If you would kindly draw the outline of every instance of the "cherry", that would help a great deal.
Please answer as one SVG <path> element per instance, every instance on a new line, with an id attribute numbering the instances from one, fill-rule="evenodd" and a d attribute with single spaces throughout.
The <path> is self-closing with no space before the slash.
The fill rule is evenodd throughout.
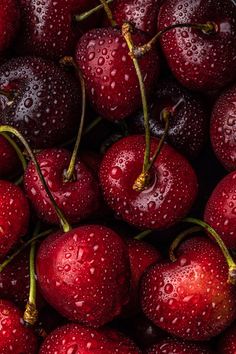
<path id="1" fill-rule="evenodd" d="M 0 324 L 1 322 L 0 331 L 0 350 L 1 354 L 8 354 L 12 353 L 17 354 L 35 354 L 37 345 L 36 338 L 31 329 L 27 328 L 23 325 L 23 321 L 21 316 L 21 312 L 11 302 L 4 300 L 0 300 Z"/>
<path id="2" fill-rule="evenodd" d="M 29 210 L 28 201 L 19 187 L 10 182 L 0 180 L 0 194 L 1 198 L 0 207 L 0 258 L 6 255 L 7 253 L 12 247 L 19 239 L 20 237 L 24 236 L 26 232 L 28 227 L 29 215 Z"/>
<path id="3" fill-rule="evenodd" d="M 98 183 L 91 170 L 81 161 L 77 161 L 75 168 L 73 179 L 68 181 L 65 178 L 65 172 L 69 165 L 71 156 L 70 152 L 64 149 L 46 149 L 37 154 L 36 157 L 44 177 L 54 197 L 56 202 L 67 218 L 69 222 L 76 223 L 90 215 L 98 209 L 100 198 Z M 57 224 L 59 221 L 55 210 L 38 176 L 38 173 L 32 160 L 26 170 L 24 176 L 24 181 L 25 189 L 39 217 L 51 224 Z"/>
<path id="4" fill-rule="evenodd" d="M 127 247 L 119 236 L 110 229 L 102 226 L 94 225 L 90 226 L 82 226 L 65 233 L 59 232 L 48 237 L 42 243 L 38 252 L 36 262 L 38 281 L 42 293 L 51 306 L 52 306 L 61 314 L 71 320 L 75 320 L 88 325 L 98 327 L 110 321 L 121 312 L 122 306 L 127 303 L 129 292 L 129 264 Z"/>
<path id="5" fill-rule="evenodd" d="M 236 351 L 236 325 L 234 324 L 226 330 L 222 335 L 221 337 L 218 345 L 219 351 L 220 354 L 234 354 Z"/>
<path id="6" fill-rule="evenodd" d="M 19 167 L 19 160 L 17 155 L 14 149 L 8 141 L 2 136 L 0 136 L 0 178 L 8 178 L 17 173 L 17 171 Z"/>
<path id="7" fill-rule="evenodd" d="M 216 155 L 224 167 L 230 171 L 232 170 L 236 170 L 236 104 L 235 106 L 236 98 L 236 85 L 235 85 L 228 89 L 220 96 L 216 102 L 212 113 L 211 124 L 211 128 L 210 132 L 212 145 Z"/>
<path id="8" fill-rule="evenodd" d="M 45 340 L 38 354 L 51 354 L 58 353 L 62 354 L 75 353 L 92 353 L 103 354 L 101 353 L 111 354 L 115 353 L 120 354 L 139 354 L 141 353 L 137 346 L 128 338 L 124 336 L 120 333 L 114 330 L 108 329 L 104 329 L 96 330 L 81 326 L 81 325 L 72 323 L 58 328 L 49 335 Z"/>
<path id="9" fill-rule="evenodd" d="M 142 104 L 137 75 L 131 58 L 129 55 L 129 50 L 120 30 L 112 28 L 105 28 L 103 29 L 95 29 L 88 32 L 82 36 L 78 43 L 76 51 L 76 61 L 83 75 L 85 80 L 88 97 L 94 108 L 103 117 L 112 120 L 119 120 L 124 118 L 136 111 Z M 159 58 L 156 49 L 153 49 L 139 61 L 140 67 L 144 81 L 146 93 L 149 94 L 157 78 L 159 71 Z M 146 43 L 148 37 L 143 33 L 137 30 L 132 36 L 134 44 L 139 45 Z"/>
<path id="10" fill-rule="evenodd" d="M 156 344 L 147 351 L 147 354 L 174 354 L 172 353 L 179 354 L 212 354 L 212 351 L 208 348 L 206 346 L 189 342 L 186 342 L 182 341 L 172 338 L 167 338 Z"/>
<path id="11" fill-rule="evenodd" d="M 203 2 L 199 0 L 168 0 L 164 2 L 159 13 L 158 27 L 160 31 L 173 24 L 180 23 L 203 23 L 212 22 L 215 26 L 213 33 L 203 33 L 205 31 L 188 28 L 180 28 L 169 31 L 162 36 L 161 40 L 162 48 L 172 72 L 182 84 L 191 89 L 196 89 L 206 91 L 223 87 L 229 82 L 234 80 L 236 76 L 236 49 L 234 45 L 236 38 L 236 8 L 232 0 L 221 0 L 216 3 L 209 0 Z"/>
<path id="12" fill-rule="evenodd" d="M 100 175 L 101 185 L 104 193 L 105 199 L 110 207 L 127 222 L 141 228 L 161 229 L 169 227 L 187 214 L 191 207 L 197 193 L 197 181 L 194 171 L 185 158 L 168 145 L 164 145 L 151 170 L 151 179 L 148 186 L 142 191 L 137 191 L 133 189 L 133 185 L 136 179 L 142 171 L 142 167 L 145 144 L 144 137 L 138 135 L 125 137 L 114 144 L 106 153 L 101 164 Z M 158 145 L 158 140 L 152 138 L 151 143 L 151 155 L 153 155 Z"/>
<path id="13" fill-rule="evenodd" d="M 236 171 L 232 172 L 223 178 L 217 185 L 213 191 L 209 199 L 205 208 L 204 220 L 220 235 L 222 239 L 228 248 L 236 249 Z"/>
<path id="14" fill-rule="evenodd" d="M 0 15 L 0 54 L 1 54 L 6 51 L 11 44 L 18 30 L 20 22 L 20 13 L 18 4 L 16 0 L 2 0 L 1 2 Z"/>
<path id="15" fill-rule="evenodd" d="M 150 130 L 152 135 L 158 138 L 162 138 L 164 131 L 164 123 L 162 118 L 163 110 L 164 110 L 170 114 L 169 123 L 169 127 L 167 135 L 167 141 L 174 147 L 182 153 L 190 157 L 194 157 L 198 155 L 201 150 L 206 139 L 208 117 L 204 102 L 201 97 L 191 93 L 180 85 L 175 81 L 171 79 L 164 79 L 158 83 L 156 91 L 152 97 L 152 101 L 149 105 L 149 114 Z M 141 111 L 132 116 L 132 117 L 128 122 L 130 131 L 134 133 L 144 133 L 144 125 L 143 112 Z"/>
<path id="16" fill-rule="evenodd" d="M 223 331 L 236 317 L 236 287 L 228 282 L 228 267 L 224 256 L 218 246 L 210 240 L 198 236 L 185 241 L 178 250 L 177 255 L 177 260 L 174 262 L 166 262 L 153 266 L 144 276 L 141 289 L 141 298 L 143 311 L 156 325 L 176 336 L 190 340 L 207 340 Z"/>
<path id="17" fill-rule="evenodd" d="M 38 58 L 28 57 L 11 59 L 0 67 L 0 124 L 8 124 L 18 129 L 26 138 L 32 147 L 36 148 L 40 148 L 53 146 L 69 138 L 74 132 L 74 127 L 78 125 L 78 120 L 80 108 L 80 90 L 76 81 L 61 68 L 57 67 L 54 63 Z"/>

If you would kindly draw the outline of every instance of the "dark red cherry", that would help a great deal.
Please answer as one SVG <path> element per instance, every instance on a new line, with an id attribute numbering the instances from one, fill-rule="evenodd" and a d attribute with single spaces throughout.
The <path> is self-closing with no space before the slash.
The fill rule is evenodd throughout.
<path id="1" fill-rule="evenodd" d="M 211 128 L 210 133 L 212 145 L 217 157 L 224 167 L 230 171 L 236 170 L 236 85 L 235 85 L 228 89 L 220 96 L 216 102 L 212 113 L 211 124 Z"/>
<path id="2" fill-rule="evenodd" d="M 101 165 L 100 174 L 101 185 L 104 193 L 105 199 L 110 207 L 114 210 L 116 214 L 129 223 L 141 228 L 161 229 L 169 227 L 185 216 L 189 211 L 197 193 L 197 183 L 196 176 L 192 168 L 185 158 L 168 145 L 164 145 L 151 170 L 151 179 L 149 184 L 143 191 L 139 192 L 133 189 L 133 184 L 142 171 L 145 142 L 143 135 L 129 136 L 122 139 L 109 148 L 104 157 Z M 151 157 L 157 148 L 158 143 L 157 139 L 152 138 L 151 143 Z"/>
<path id="3" fill-rule="evenodd" d="M 36 354 L 37 342 L 36 338 L 31 329 L 25 327 L 23 323 L 22 315 L 18 308 L 10 302 L 6 300 L 0 300 L 0 324 L 1 322 L 0 331 L 0 353 L 3 354 Z"/>
<path id="4" fill-rule="evenodd" d="M 232 354 L 236 353 L 236 327 L 235 323 L 225 331 L 222 335 L 218 344 L 219 354 Z"/>
<path id="5" fill-rule="evenodd" d="M 11 59 L 0 67 L 0 90 L 6 91 L 10 98 L 0 94 L 0 124 L 7 124 L 13 126 L 21 132 L 33 148 L 40 148 L 54 146 L 70 137 L 77 128 L 79 124 L 80 106 L 80 90 L 79 85 L 69 74 L 65 73 L 63 69 L 57 66 L 53 63 L 39 58 L 27 57 Z"/>
<path id="6" fill-rule="evenodd" d="M 121 313 L 122 306 L 128 302 L 130 274 L 128 254 L 127 247 L 121 238 L 112 230 L 102 226 L 94 225 L 89 226 L 81 226 L 66 233 L 59 232 L 48 237 L 42 243 L 38 251 L 36 263 L 38 280 L 41 291 L 47 301 L 61 314 L 71 320 L 75 320 L 88 325 L 96 327 L 100 326 L 110 321 L 115 317 Z"/>
<path id="7" fill-rule="evenodd" d="M 90 353 L 103 354 L 141 354 L 141 352 L 137 346 L 131 340 L 115 330 L 107 329 L 94 330 L 80 325 L 71 323 L 58 328 L 47 337 L 40 349 L 39 354 L 75 354 L 79 353 L 84 354 Z"/>
<path id="8" fill-rule="evenodd" d="M 20 188 L 12 183 L 0 179 L 0 258 L 6 255 L 13 245 L 18 241 L 20 237 L 24 236 L 27 231 L 29 219 L 29 209 L 28 202 L 26 198 Z"/>
<path id="9" fill-rule="evenodd" d="M 172 338 L 168 338 L 161 341 L 156 344 L 147 350 L 146 354 L 174 354 L 172 353 L 179 354 L 213 354 L 213 353 L 207 346 L 190 342 L 186 342 Z"/>
<path id="10" fill-rule="evenodd" d="M 228 266 L 222 252 L 217 244 L 208 239 L 203 238 L 198 236 L 188 240 L 183 243 L 178 250 L 177 255 L 177 260 L 174 262 L 166 262 L 153 266 L 144 276 L 141 288 L 141 298 L 143 311 L 150 320 L 156 325 L 176 336 L 189 340 L 195 340 L 200 341 L 207 340 L 217 335 L 227 328 L 236 317 L 236 287 L 228 282 Z"/>
<path id="11" fill-rule="evenodd" d="M 142 105 L 139 85 L 137 76 L 132 59 L 129 55 L 129 50 L 120 30 L 112 28 L 104 28 L 100 29 L 95 29 L 88 32 L 82 36 L 78 43 L 76 51 L 76 61 L 81 70 L 85 80 L 88 97 L 96 111 L 105 118 L 112 120 L 119 120 L 124 118 L 136 111 Z M 140 67 L 144 81 L 147 95 L 149 94 L 157 78 L 159 71 L 159 58 L 156 49 L 153 49 L 148 53 L 139 61 Z M 147 42 L 148 38 L 144 33 L 137 31 L 132 35 L 134 45 L 141 45 Z"/>
<path id="12" fill-rule="evenodd" d="M 20 12 L 18 4 L 19 3 L 15 0 L 1 0 L 0 15 L 0 54 L 2 54 L 11 44 L 19 28 L 20 20 Z"/>
<path id="13" fill-rule="evenodd" d="M 211 0 L 168 0 L 164 2 L 159 13 L 158 27 L 160 31 L 173 24 L 180 23 L 204 24 L 210 22 L 215 24 L 215 33 L 205 33 L 201 30 L 188 28 L 177 28 L 169 31 L 162 36 L 161 41 L 163 51 L 170 67 L 173 73 L 180 82 L 190 89 L 195 89 L 205 91 L 210 91 L 224 86 L 235 79 L 236 75 L 236 47 L 234 44 L 236 40 L 236 7 L 233 1 L 229 0 L 220 0 L 216 2 Z"/>
<path id="14" fill-rule="evenodd" d="M 213 191 L 209 199 L 205 208 L 204 220 L 215 230 L 220 235 L 222 239 L 229 248 L 236 249 L 236 171 L 232 172 L 223 178 L 217 185 Z"/>
<path id="15" fill-rule="evenodd" d="M 4 137 L 0 135 L 0 178 L 8 178 L 17 173 L 20 168 L 19 160 L 17 155 L 14 149 L 11 145 Z"/>

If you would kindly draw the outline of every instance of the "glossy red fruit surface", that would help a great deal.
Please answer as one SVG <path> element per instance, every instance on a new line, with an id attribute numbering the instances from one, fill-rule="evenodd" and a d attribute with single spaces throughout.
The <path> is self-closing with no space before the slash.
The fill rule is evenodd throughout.
<path id="1" fill-rule="evenodd" d="M 6 139 L 2 136 L 0 136 L 0 178 L 7 178 L 12 177 L 12 175 L 16 174 L 19 167 L 19 162 L 18 157 L 14 149 Z"/>
<path id="2" fill-rule="evenodd" d="M 236 170 L 236 85 L 234 85 L 220 96 L 216 102 L 212 113 L 210 134 L 211 138 L 211 142 L 215 153 L 219 160 L 226 169 L 230 171 Z"/>
<path id="3" fill-rule="evenodd" d="M 172 334 L 184 339 L 201 341 L 209 339 L 219 334 L 230 325 L 236 317 L 236 290 L 235 286 L 228 283 L 228 266 L 224 257 L 218 245 L 207 239 L 200 237 L 195 237 L 184 242 L 178 250 L 176 262 L 167 262 L 153 266 L 145 275 L 142 282 L 141 294 L 142 308 L 147 317 L 151 320 L 158 326 Z"/>
<path id="4" fill-rule="evenodd" d="M 90 226 L 82 226 L 72 230 L 64 234 L 59 232 L 50 236 L 42 242 L 38 252 L 36 262 L 39 285 L 46 300 L 61 314 L 71 320 L 75 320 L 88 325 L 98 327 L 110 321 L 120 313 L 122 306 L 128 302 L 130 274 L 128 254 L 127 247 L 119 236 L 110 229 L 102 226 L 94 225 Z"/>
<path id="5" fill-rule="evenodd" d="M 63 142 L 74 134 L 75 128 L 79 125 L 80 103 L 80 86 L 69 74 L 65 73 L 63 69 L 57 66 L 52 62 L 38 58 L 28 57 L 11 59 L 0 67 L 0 89 L 7 91 L 11 98 L 0 95 L 0 124 L 7 124 L 13 126 L 21 132 L 30 144 L 32 148 L 37 148 L 50 147 Z"/>
<path id="6" fill-rule="evenodd" d="M 166 339 L 165 339 L 160 342 L 156 344 L 148 350 L 147 350 L 146 354 L 198 354 L 214 354 L 211 350 L 206 347 L 202 345 L 189 342 L 185 342 L 180 340 L 170 338 Z"/>
<path id="7" fill-rule="evenodd" d="M 236 172 L 232 172 L 229 174 L 220 181 L 213 191 L 207 203 L 205 210 L 204 216 L 204 220 L 220 235 L 222 239 L 229 248 L 236 249 Z"/>
<path id="8" fill-rule="evenodd" d="M 129 50 L 120 30 L 112 28 L 104 28 L 100 29 L 95 29 L 88 32 L 82 36 L 77 45 L 75 59 L 84 77 L 88 96 L 95 110 L 105 118 L 112 120 L 119 120 L 126 117 L 140 108 L 142 103 L 138 81 L 133 62 L 129 54 Z M 149 94 L 157 78 L 159 71 L 159 58 L 156 49 L 153 49 L 143 57 L 139 62 L 146 89 L 146 93 Z M 133 35 L 133 41 L 135 45 L 140 45 L 146 43 L 149 38 L 143 33 L 137 30 Z"/>
<path id="9" fill-rule="evenodd" d="M 82 161 L 77 161 L 75 167 L 74 178 L 70 181 L 65 180 L 65 173 L 69 166 L 71 156 L 70 152 L 64 149 L 46 149 L 37 154 L 36 157 L 47 184 L 53 195 L 57 204 L 64 213 L 69 222 L 76 223 L 87 217 L 97 210 L 99 205 L 100 197 L 98 182 L 89 168 Z M 25 189 L 39 217 L 51 224 L 58 224 L 59 220 L 52 204 L 38 176 L 34 163 L 31 161 L 26 170 L 24 176 L 24 183 Z"/>
<path id="10" fill-rule="evenodd" d="M 0 354 L 35 354 L 37 345 L 36 338 L 32 330 L 24 326 L 21 314 L 17 307 L 10 302 L 5 300 L 0 300 L 0 324 L 1 322 L 0 331 Z"/>
<path id="11" fill-rule="evenodd" d="M 1 0 L 0 15 L 0 53 L 2 54 L 11 44 L 18 30 L 20 22 L 20 12 L 18 4 L 16 0 Z"/>
<path id="12" fill-rule="evenodd" d="M 110 207 L 114 210 L 116 214 L 129 223 L 141 228 L 145 228 L 162 229 L 170 226 L 186 215 L 190 209 L 197 193 L 197 183 L 196 176 L 192 168 L 185 158 L 168 145 L 164 145 L 151 170 L 151 181 L 148 187 L 140 192 L 133 190 L 133 184 L 142 171 L 143 160 L 145 144 L 144 137 L 140 135 L 136 135 L 123 138 L 109 148 L 104 157 L 101 165 L 100 174 L 101 185 L 104 193 L 105 199 Z M 152 138 L 151 143 L 151 157 L 157 148 L 158 143 L 157 139 Z"/>
<path id="13" fill-rule="evenodd" d="M 217 1 L 207 0 L 166 0 L 160 10 L 158 23 L 159 31 L 175 23 L 198 23 L 202 24 L 213 21 L 216 25 L 216 33 L 208 34 L 200 30 L 187 28 L 175 29 L 170 31 L 162 36 L 161 41 L 163 50 L 169 65 L 173 73 L 180 82 L 190 89 L 196 89 L 206 91 L 220 88 L 236 78 L 236 48 L 234 44 L 236 40 L 236 7 L 232 0 L 221 0 Z"/>
<path id="14" fill-rule="evenodd" d="M 20 188 L 12 183 L 0 179 L 0 257 L 4 257 L 14 244 L 18 241 L 20 237 L 24 236 L 26 232 L 28 227 L 29 215 L 29 209 L 28 202 L 26 198 Z"/>
<path id="15" fill-rule="evenodd" d="M 218 345 L 219 351 L 220 354 L 232 354 L 236 353 L 236 327 L 234 323 L 233 325 L 226 330 L 222 335 Z"/>
<path id="16" fill-rule="evenodd" d="M 141 352 L 133 342 L 122 334 L 114 330 L 106 329 L 96 330 L 85 327 L 78 324 L 69 324 L 62 327 L 58 328 L 46 338 L 38 354 L 55 354 L 53 353 L 62 354 L 87 354 L 91 353 L 104 354 L 112 354 L 116 353 L 121 354 L 140 354 Z"/>

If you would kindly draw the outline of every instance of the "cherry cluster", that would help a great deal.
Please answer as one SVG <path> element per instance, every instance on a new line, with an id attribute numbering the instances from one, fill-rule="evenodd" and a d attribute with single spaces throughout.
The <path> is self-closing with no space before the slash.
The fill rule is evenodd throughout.
<path id="1" fill-rule="evenodd" d="M 233 0 L 0 0 L 0 354 L 86 354 L 91 353 L 118 354 L 236 354 L 236 62 L 236 4 Z"/>

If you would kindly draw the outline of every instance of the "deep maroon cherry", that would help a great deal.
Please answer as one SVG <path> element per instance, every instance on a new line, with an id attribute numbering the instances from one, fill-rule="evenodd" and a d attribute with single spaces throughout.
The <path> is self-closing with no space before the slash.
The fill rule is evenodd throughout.
<path id="1" fill-rule="evenodd" d="M 19 187 L 9 182 L 0 179 L 0 258 L 6 255 L 7 253 L 17 241 L 18 241 L 20 237 L 24 236 L 26 232 L 28 227 L 29 215 L 29 209 L 28 202 L 25 196 Z"/>
<path id="2" fill-rule="evenodd" d="M 0 67 L 0 89 L 5 91 L 7 95 L 0 94 L 0 123 L 10 125 L 19 130 L 24 136 L 33 148 L 40 148 L 53 146 L 67 139 L 72 135 L 79 124 L 80 106 L 80 86 L 69 74 L 65 73 L 63 69 L 58 67 L 53 63 L 39 58 L 27 57 L 11 59 Z"/>
<path id="3" fill-rule="evenodd" d="M 225 168 L 230 171 L 236 170 L 236 85 L 235 85 L 228 89 L 220 96 L 216 102 L 212 113 L 211 124 L 211 128 L 210 133 L 212 145 L 216 155 Z"/>
<path id="4" fill-rule="evenodd" d="M 162 47 L 170 67 L 175 76 L 182 84 L 191 89 L 195 89 L 207 91 L 219 88 L 224 86 L 236 77 L 236 48 L 234 44 L 236 40 L 236 7 L 232 0 L 222 0 L 215 2 L 211 0 L 168 0 L 164 2 L 159 14 L 158 26 L 160 31 L 173 24 L 182 23 L 204 24 L 208 22 L 214 23 L 216 29 L 211 33 L 205 33 L 201 30 L 188 28 L 180 28 L 169 31 L 162 36 L 161 41 Z"/>
<path id="5" fill-rule="evenodd" d="M 35 336 L 32 330 L 24 326 L 21 313 L 15 305 L 8 301 L 4 300 L 0 300 L 0 324 L 1 322 L 0 331 L 0 354 L 35 354 L 37 346 L 37 341 Z"/>
<path id="6" fill-rule="evenodd" d="M 197 344 L 189 342 L 186 342 L 172 338 L 168 338 L 161 341 L 156 344 L 147 350 L 146 354 L 174 354 L 172 353 L 179 354 L 213 354 L 213 353 L 209 348 L 204 345 Z"/>
<path id="7" fill-rule="evenodd" d="M 137 110 L 142 105 L 139 85 L 137 76 L 132 59 L 129 55 L 129 50 L 120 30 L 112 28 L 105 28 L 103 29 L 95 29 L 88 32 L 82 36 L 78 43 L 76 51 L 76 61 L 81 70 L 85 80 L 88 97 L 96 111 L 105 118 L 112 120 L 121 120 Z M 147 94 L 149 94 L 157 78 L 159 71 L 159 58 L 156 49 L 153 49 L 143 57 L 139 62 Z M 148 38 L 144 33 L 137 31 L 132 35 L 134 45 L 141 45 L 147 42 Z"/>
<path id="8" fill-rule="evenodd" d="M 101 164 L 100 175 L 101 185 L 104 193 L 105 199 L 110 207 L 114 210 L 116 214 L 126 221 L 138 227 L 143 228 L 163 229 L 169 227 L 183 217 L 188 213 L 195 198 L 197 193 L 197 183 L 196 176 L 192 168 L 185 158 L 168 145 L 164 145 L 151 170 L 151 179 L 149 185 L 141 192 L 133 190 L 133 184 L 142 171 L 145 143 L 143 135 L 125 137 L 113 145 L 106 153 Z M 151 156 L 156 150 L 158 143 L 157 139 L 152 138 L 151 143 Z"/>
<path id="9" fill-rule="evenodd" d="M 107 329 L 94 330 L 80 325 L 71 323 L 58 328 L 47 337 L 40 349 L 39 354 L 52 354 L 56 353 L 65 354 L 87 353 L 106 354 L 140 354 L 141 352 L 135 344 L 131 340 L 115 330 Z"/>
<path id="10" fill-rule="evenodd" d="M 210 240 L 198 236 L 184 242 L 178 250 L 176 262 L 165 262 L 155 265 L 145 274 L 142 282 L 141 297 L 143 311 L 156 325 L 176 336 L 190 340 L 207 340 L 217 335 L 227 328 L 236 317 L 236 287 L 228 282 L 228 266 L 224 257 L 218 245 Z"/>
<path id="11" fill-rule="evenodd" d="M 208 201 L 205 209 L 204 220 L 220 235 L 222 239 L 228 248 L 236 249 L 236 171 L 232 172 L 223 178 L 218 184 L 213 191 Z"/>
<path id="12" fill-rule="evenodd" d="M 98 327 L 110 321 L 120 313 L 123 305 L 127 303 L 129 294 L 129 287 L 130 275 L 128 254 L 127 247 L 121 238 L 112 230 L 102 226 L 94 225 L 90 226 L 82 226 L 65 233 L 59 232 L 48 237 L 42 243 L 38 251 L 36 263 L 38 280 L 41 291 L 47 301 L 61 314 L 71 320 L 75 320 L 88 325 Z"/>
<path id="13" fill-rule="evenodd" d="M 100 195 L 98 181 L 90 169 L 81 161 L 77 161 L 75 167 L 74 175 L 71 181 L 67 181 L 65 175 L 69 165 L 71 156 L 70 152 L 64 149 L 46 149 L 37 154 L 36 157 L 44 177 L 53 195 L 58 206 L 62 210 L 69 222 L 76 223 L 92 214 L 97 210 L 100 202 Z M 49 223 L 58 224 L 59 220 L 52 204 L 38 176 L 34 163 L 31 161 L 26 170 L 24 176 L 24 183 L 25 189 L 39 217 Z"/>
<path id="14" fill-rule="evenodd" d="M 8 141 L 2 136 L 0 136 L 0 178 L 8 178 L 17 173 L 19 166 L 19 160 L 17 155 L 14 149 Z"/>
<path id="15" fill-rule="evenodd" d="M 225 331 L 222 335 L 220 340 L 218 344 L 219 354 L 234 354 L 236 351 L 236 327 L 235 323 Z"/>
<path id="16" fill-rule="evenodd" d="M 182 153 L 190 157 L 195 157 L 201 150 L 206 139 L 208 123 L 208 115 L 205 107 L 205 103 L 202 98 L 195 94 L 192 94 L 175 81 L 171 79 L 165 79 L 158 83 L 156 91 L 152 97 L 152 101 L 149 106 L 149 114 L 150 130 L 152 135 L 158 138 L 161 138 L 164 132 L 165 123 L 164 122 L 162 116 L 164 110 L 170 114 L 169 119 L 169 127 L 167 135 L 167 141 L 174 147 Z M 141 111 L 128 120 L 129 126 L 129 130 L 133 133 L 144 133 L 144 123 L 143 112 Z"/>
<path id="17" fill-rule="evenodd" d="M 11 44 L 19 28 L 20 20 L 20 12 L 18 4 L 16 0 L 1 0 L 0 15 L 0 54 L 2 54 Z"/>

